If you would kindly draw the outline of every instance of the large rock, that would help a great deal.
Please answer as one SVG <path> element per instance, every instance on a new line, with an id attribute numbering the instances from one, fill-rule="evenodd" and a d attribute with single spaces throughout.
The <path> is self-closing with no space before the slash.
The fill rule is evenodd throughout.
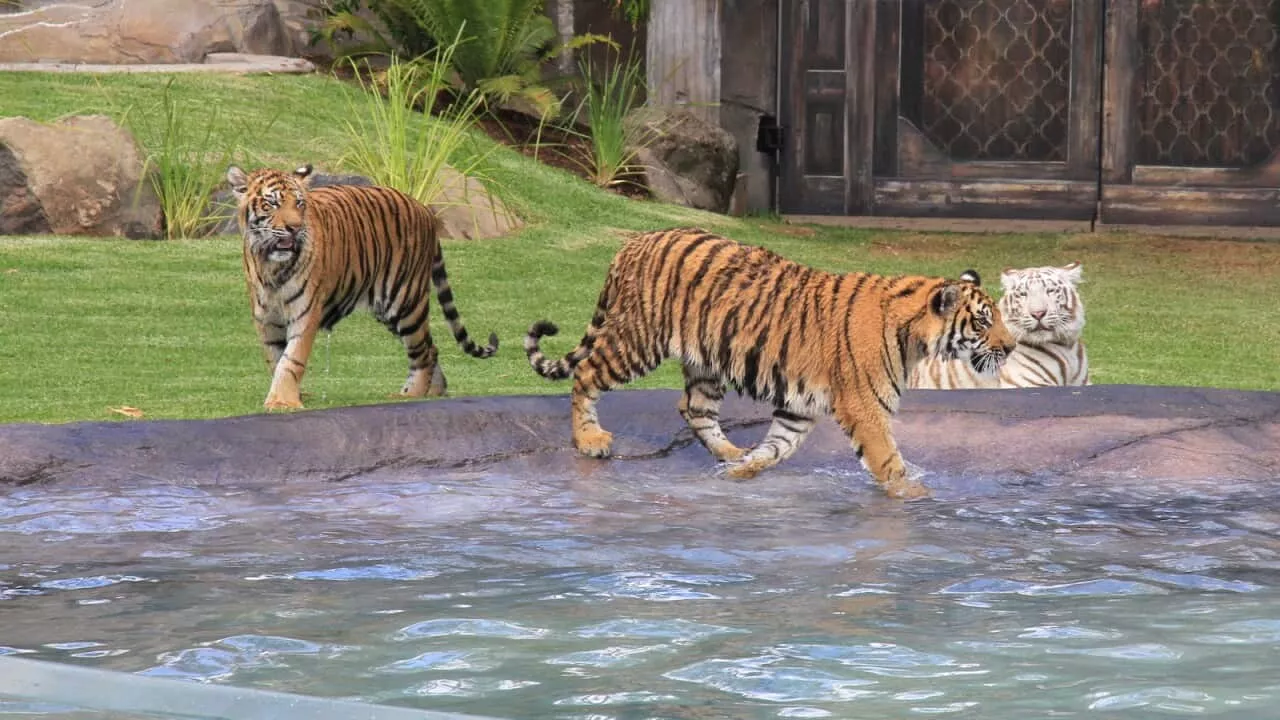
<path id="1" fill-rule="evenodd" d="M 161 228 L 160 204 L 144 171 L 144 157 L 130 133 L 105 115 L 72 116 L 49 125 L 22 117 L 0 118 L 0 234 L 54 233 L 58 234 L 144 238 L 159 237 Z"/>
<path id="2" fill-rule="evenodd" d="M 162 63 L 201 63 L 209 53 L 232 52 L 272 55 L 295 55 L 300 48 L 299 30 L 287 26 L 274 0 L 103 0 L 90 4 L 57 4 L 0 16 L 0 62 L 46 62 L 129 64 Z"/>
<path id="3" fill-rule="evenodd" d="M 522 221 L 476 179 L 466 176 L 449 166 L 444 166 L 441 171 L 446 175 L 445 188 L 440 199 L 431 204 L 440 221 L 441 237 L 473 239 L 497 237 L 509 234 L 523 225 Z M 238 234 L 239 230 L 235 216 L 234 199 L 228 189 L 214 194 L 212 215 L 220 219 L 209 229 L 210 234 Z M 339 185 L 373 185 L 369 178 L 359 175 L 331 175 L 319 173 L 312 176 L 311 188 Z"/>
<path id="4" fill-rule="evenodd" d="M 442 195 L 432 206 L 441 221 L 441 232 L 444 237 L 476 239 L 496 237 L 508 234 L 522 226 L 521 220 L 496 196 L 491 193 L 476 179 L 463 174 L 446 165 L 442 170 L 446 176 Z"/>
<path id="5" fill-rule="evenodd" d="M 645 139 L 637 148 L 637 162 L 643 166 L 647 187 L 657 199 L 690 207 L 724 213 L 729 209 L 739 165 L 737 144 L 733 136 L 719 126 L 707 122 L 685 109 L 661 109 L 644 107 L 631 112 L 626 121 L 631 128 L 642 125 L 634 135 Z"/>

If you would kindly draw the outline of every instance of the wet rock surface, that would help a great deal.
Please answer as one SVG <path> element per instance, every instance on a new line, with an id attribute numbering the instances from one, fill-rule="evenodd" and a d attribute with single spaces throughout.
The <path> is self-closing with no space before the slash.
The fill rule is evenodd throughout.
<path id="1" fill-rule="evenodd" d="M 607 465 L 632 464 L 639 470 L 695 476 L 715 472 L 714 461 L 692 438 L 675 409 L 678 391 L 625 391 L 607 394 L 599 406 L 603 425 L 615 434 L 615 458 L 602 462 L 578 457 L 569 446 L 569 404 L 566 396 L 465 398 L 209 420 L 117 422 L 0 426 L 0 485 L 67 482 L 92 484 L 153 481 L 199 486 L 223 484 L 275 484 L 303 481 L 350 483 L 437 468 L 503 468 L 509 471 L 549 471 L 587 477 Z M 1258 483 L 1280 480 L 1280 393 L 1137 386 L 1095 386 L 1030 390 L 909 392 L 893 425 L 906 461 L 925 471 L 925 484 L 955 494 L 976 478 L 1017 485 L 1051 481 L 1184 484 Z M 790 470 L 849 470 L 852 482 L 870 483 L 834 422 L 825 419 L 786 466 Z M 762 437 L 769 417 L 767 406 L 731 396 L 722 415 L 730 438 L 746 446 Z M 769 482 L 767 472 L 751 483 Z"/>

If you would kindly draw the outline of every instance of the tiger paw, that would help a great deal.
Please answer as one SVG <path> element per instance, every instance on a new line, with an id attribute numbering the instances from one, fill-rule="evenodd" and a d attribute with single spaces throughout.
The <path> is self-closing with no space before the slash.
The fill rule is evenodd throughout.
<path id="1" fill-rule="evenodd" d="M 282 400 L 268 400 L 261 405 L 270 413 L 285 413 L 285 411 L 298 410 L 302 410 L 302 402 L 298 401 L 289 402 Z"/>
<path id="2" fill-rule="evenodd" d="M 931 495 L 927 487 L 920 483 L 914 481 L 904 480 L 894 482 L 891 482 L 884 485 L 885 492 L 888 496 L 896 499 L 909 500 L 914 500 L 927 498 Z"/>
<path id="3" fill-rule="evenodd" d="M 748 451 L 731 444 L 727 443 L 710 450 L 718 461 L 729 463 L 737 463 L 747 455 Z"/>
<path id="4" fill-rule="evenodd" d="M 725 472 L 728 477 L 738 481 L 749 480 L 755 477 L 763 470 L 769 466 L 769 464 L 756 460 L 747 460 L 747 461 L 729 465 Z"/>
<path id="5" fill-rule="evenodd" d="M 592 432 L 584 432 L 575 437 L 574 445 L 581 454 L 591 457 L 603 458 L 611 455 L 612 434 L 603 430 Z"/>
<path id="6" fill-rule="evenodd" d="M 289 411 L 303 409 L 303 403 L 299 400 L 287 400 L 276 398 L 268 398 L 264 403 L 264 407 L 268 412 Z"/>

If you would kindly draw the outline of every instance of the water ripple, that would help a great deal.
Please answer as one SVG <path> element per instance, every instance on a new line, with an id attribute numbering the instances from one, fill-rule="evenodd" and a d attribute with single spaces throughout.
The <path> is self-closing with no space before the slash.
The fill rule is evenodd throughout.
<path id="1" fill-rule="evenodd" d="M 1225 624 L 1216 628 L 1214 633 L 1198 636 L 1197 640 L 1202 643 L 1231 645 L 1236 644 L 1280 644 L 1280 619 L 1264 619 L 1260 618 L 1237 621 Z"/>
<path id="2" fill-rule="evenodd" d="M 690 643 L 717 635 L 749 632 L 745 630 L 725 626 L 700 623 L 678 618 L 668 620 L 658 619 L 641 619 L 630 618 L 609 621 L 575 630 L 574 634 L 588 638 L 606 637 L 610 638 L 665 639 L 677 642 Z"/>
<path id="3" fill-rule="evenodd" d="M 865 645 L 824 645 L 784 644 L 775 648 L 778 653 L 790 658 L 818 661 L 830 661 L 875 675 L 911 678 L 932 678 L 963 675 L 977 675 L 987 673 L 976 663 L 961 663 L 952 657 L 941 654 L 920 652 L 909 648 L 887 643 L 876 643 Z"/>
<path id="4" fill-rule="evenodd" d="M 775 664 L 782 658 L 767 657 L 736 660 L 713 659 L 699 662 L 665 673 L 664 678 L 703 685 L 751 699 L 775 702 L 841 702 L 884 695 L 884 691 L 866 689 L 876 685 L 878 681 L 837 675 L 805 667 Z"/>
<path id="5" fill-rule="evenodd" d="M 546 636 L 551 631 L 541 628 L 532 628 L 510 622 L 477 618 L 440 618 L 416 623 L 402 628 L 393 635 L 393 640 L 398 641 L 458 635 L 480 637 L 495 637 L 507 639 L 534 639 Z"/>
<path id="6" fill-rule="evenodd" d="M 1205 704 L 1213 700 L 1213 696 L 1203 692 L 1184 688 L 1166 686 L 1149 688 L 1125 692 L 1105 693 L 1098 693 L 1088 707 L 1091 710 L 1116 711 L 1143 707 L 1175 713 L 1202 714 L 1207 710 Z"/>
<path id="7" fill-rule="evenodd" d="M 672 647 L 665 645 L 651 645 L 638 647 L 627 647 L 613 646 L 601 649 L 575 652 L 547 659 L 546 663 L 556 665 L 575 665 L 601 668 L 612 667 L 628 667 L 640 664 L 648 660 L 655 654 L 670 654 L 676 652 Z"/>
<path id="8" fill-rule="evenodd" d="M 950 585 L 937 591 L 942 594 L 978 595 L 993 594 L 1007 594 L 1036 597 L 1056 597 L 1089 596 L 1097 597 L 1166 594 L 1167 590 L 1150 584 L 1112 578 L 1105 578 L 1058 584 L 1044 584 L 995 578 L 975 578 Z"/>
<path id="9" fill-rule="evenodd" d="M 660 602 L 687 600 L 721 599 L 722 596 L 706 590 L 692 589 L 747 582 L 753 578 L 749 575 L 724 575 L 671 572 L 652 572 L 628 571 L 613 573 L 591 578 L 583 584 L 582 589 L 588 592 L 608 597 L 631 598 Z"/>
<path id="10" fill-rule="evenodd" d="M 377 671 L 395 673 L 414 673 L 428 671 L 454 671 L 458 670 L 475 671 L 489 671 L 497 668 L 500 663 L 489 658 L 481 659 L 479 653 L 458 650 L 427 651 L 411 658 L 394 662 L 377 668 Z"/>
<path id="11" fill-rule="evenodd" d="M 613 693 L 576 695 L 554 701 L 553 705 L 588 706 L 655 703 L 679 700 L 676 696 L 643 691 L 626 691 Z"/>
<path id="12" fill-rule="evenodd" d="M 1172 662 L 1181 658 L 1184 653 L 1159 643 L 1141 643 L 1137 644 L 1111 647 L 1081 648 L 1066 648 L 1058 647 L 1048 648 L 1047 652 L 1053 654 L 1070 654 L 1133 661 Z"/>
<path id="13" fill-rule="evenodd" d="M 98 588 L 123 583 L 157 582 L 156 580 L 130 575 L 105 575 L 101 576 L 77 577 L 42 581 L 36 585 L 41 588 L 59 590 L 78 590 Z"/>

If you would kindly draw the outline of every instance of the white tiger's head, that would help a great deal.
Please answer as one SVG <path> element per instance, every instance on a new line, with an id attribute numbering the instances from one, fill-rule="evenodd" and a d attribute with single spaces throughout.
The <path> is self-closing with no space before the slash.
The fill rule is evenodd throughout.
<path id="1" fill-rule="evenodd" d="M 1073 262 L 1063 267 L 1050 266 L 1019 269 L 1006 268 L 1001 274 L 1002 297 L 998 302 L 1006 324 L 1018 342 L 1033 345 L 1051 343 L 1071 345 L 1079 341 L 1085 322 L 1084 307 L 1076 286 L 1083 280 L 1080 262 Z"/>

